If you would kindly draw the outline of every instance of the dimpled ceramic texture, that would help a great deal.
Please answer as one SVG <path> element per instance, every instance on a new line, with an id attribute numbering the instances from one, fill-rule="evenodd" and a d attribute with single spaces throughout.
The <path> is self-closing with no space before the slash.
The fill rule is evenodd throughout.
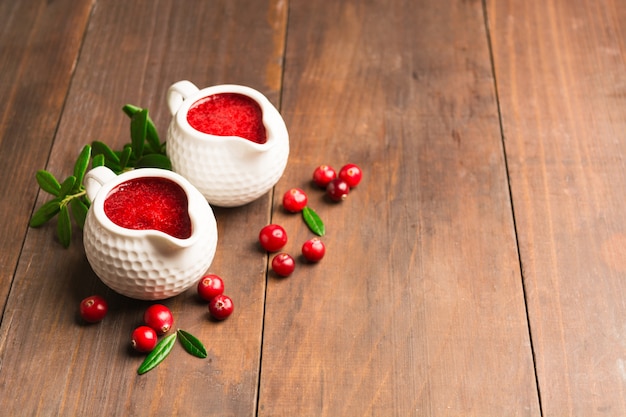
<path id="1" fill-rule="evenodd" d="M 144 300 L 159 300 L 175 296 L 188 289 L 198 281 L 210 266 L 216 250 L 217 240 L 217 226 L 213 212 L 203 196 L 183 178 L 172 172 L 155 169 L 142 169 L 128 172 L 107 183 L 100 189 L 89 210 L 85 224 L 83 241 L 88 261 L 96 274 L 108 287 L 121 294 L 132 298 Z M 187 239 L 177 239 L 158 231 L 148 230 L 132 230 L 119 227 L 109 220 L 104 213 L 103 202 L 110 191 L 115 185 L 138 176 L 162 176 L 176 181 L 186 191 L 189 202 L 189 212 L 192 223 L 192 236 Z"/>
<path id="2" fill-rule="evenodd" d="M 227 207 L 241 206 L 257 199 L 269 191 L 278 181 L 282 175 L 287 163 L 289 152 L 289 142 L 287 129 L 283 120 L 276 108 L 259 92 L 248 87 L 233 85 L 222 85 L 194 91 L 195 86 L 188 82 L 179 82 L 171 87 L 184 83 L 187 87 L 192 86 L 192 91 L 187 90 L 188 95 L 183 98 L 179 107 L 168 100 L 173 118 L 168 130 L 166 151 L 171 161 L 173 170 L 188 179 L 206 198 L 212 205 Z M 267 134 L 267 143 L 259 144 L 236 136 L 224 137 L 207 134 L 193 129 L 187 121 L 187 112 L 192 104 L 201 98 L 220 93 L 240 93 L 252 98 L 260 105 Z"/>

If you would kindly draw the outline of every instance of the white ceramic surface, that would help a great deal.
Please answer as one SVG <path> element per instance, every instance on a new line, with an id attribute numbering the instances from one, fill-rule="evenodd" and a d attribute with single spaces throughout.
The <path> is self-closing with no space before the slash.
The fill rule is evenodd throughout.
<path id="1" fill-rule="evenodd" d="M 278 181 L 282 175 L 287 163 L 289 152 L 289 140 L 287 128 L 279 112 L 263 94 L 251 88 L 237 85 L 219 85 L 200 90 L 189 81 L 179 81 L 168 89 L 167 102 L 173 117 L 168 130 L 166 151 L 172 163 L 172 169 L 186 178 L 201 192 L 212 205 L 227 207 L 241 206 L 257 199 L 270 190 Z M 261 144 L 235 136 L 219 136 L 203 133 L 191 127 L 187 120 L 187 113 L 191 105 L 202 98 L 218 93 L 236 93 L 245 95 L 256 101 L 261 108 L 267 135 L 267 143 Z"/>
<path id="2" fill-rule="evenodd" d="M 115 291 L 128 297 L 145 300 L 160 300 L 174 296 L 186 290 L 196 283 L 208 269 L 215 254 L 217 242 L 217 226 L 213 211 L 201 193 L 183 177 L 173 172 L 154 168 L 135 169 L 117 176 L 106 167 L 97 167 L 87 173 L 84 182 L 89 197 L 92 202 L 85 224 L 83 238 L 86 256 L 93 270 L 105 284 Z M 104 201 L 114 187 L 126 181 L 141 177 L 159 177 L 169 179 L 180 185 L 187 194 L 189 215 L 191 220 L 192 234 L 188 239 L 179 239 L 162 232 L 154 230 L 132 230 L 116 225 L 104 213 Z"/>

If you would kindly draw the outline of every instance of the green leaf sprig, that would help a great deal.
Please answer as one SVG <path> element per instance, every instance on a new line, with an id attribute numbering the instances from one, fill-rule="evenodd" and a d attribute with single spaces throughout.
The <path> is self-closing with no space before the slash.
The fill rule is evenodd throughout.
<path id="1" fill-rule="evenodd" d="M 183 330 L 179 329 L 176 332 L 164 337 L 146 357 L 136 372 L 140 375 L 146 373 L 153 369 L 166 359 L 173 348 L 177 339 L 178 339 L 185 350 L 192 355 L 201 358 L 207 358 L 207 353 L 205 347 L 195 336 Z"/>
<path id="2" fill-rule="evenodd" d="M 178 329 L 177 332 L 181 343 L 185 350 L 192 355 L 201 358 L 206 358 L 207 354 L 206 350 L 202 343 L 196 337 L 189 333 L 183 330 Z"/>
<path id="3" fill-rule="evenodd" d="M 58 215 L 57 230 L 57 236 L 64 247 L 70 246 L 72 231 L 70 213 L 70 209 L 75 220 L 79 227 L 83 227 L 90 203 L 88 199 L 82 182 L 91 158 L 91 147 L 87 144 L 81 152 L 75 164 L 73 175 L 68 176 L 61 184 L 49 171 L 39 170 L 36 174 L 36 179 L 41 189 L 54 196 L 54 198 L 41 206 L 33 215 L 29 223 L 30 227 L 39 227 Z"/>
<path id="4" fill-rule="evenodd" d="M 171 163 L 165 152 L 165 144 L 160 141 L 156 128 L 148 113 L 148 109 L 142 109 L 133 105 L 128 104 L 121 108 L 130 119 L 130 132 L 131 142 L 124 145 L 121 151 L 115 151 L 101 141 L 96 141 L 92 143 L 94 159 L 94 166 L 104 165 L 118 174 L 133 168 L 152 167 L 171 170 Z"/>
<path id="5" fill-rule="evenodd" d="M 324 236 L 325 232 L 325 226 L 322 220 L 318 214 L 314 210 L 307 206 L 305 206 L 302 211 L 302 216 L 305 223 L 312 232 L 319 236 Z"/>
<path id="6" fill-rule="evenodd" d="M 147 356 L 138 369 L 137 373 L 141 375 L 153 369 L 159 364 L 168 356 L 172 349 L 176 341 L 177 333 L 173 333 L 163 338 Z"/>
<path id="7" fill-rule="evenodd" d="M 73 173 L 61 182 L 50 172 L 46 170 L 39 170 L 36 174 L 36 180 L 42 190 L 52 195 L 53 199 L 43 204 L 32 216 L 29 223 L 30 227 L 39 227 L 57 216 L 57 236 L 61 244 L 67 248 L 71 244 L 73 218 L 79 228 L 83 228 L 90 204 L 83 182 L 88 167 L 106 166 L 118 174 L 134 168 L 147 167 L 153 167 L 171 170 L 171 163 L 165 152 L 165 144 L 160 141 L 156 128 L 148 113 L 148 109 L 144 109 L 128 104 L 121 108 L 130 119 L 130 131 L 131 141 L 119 151 L 115 151 L 101 141 L 95 141 L 90 145 L 85 145 L 75 163 Z"/>

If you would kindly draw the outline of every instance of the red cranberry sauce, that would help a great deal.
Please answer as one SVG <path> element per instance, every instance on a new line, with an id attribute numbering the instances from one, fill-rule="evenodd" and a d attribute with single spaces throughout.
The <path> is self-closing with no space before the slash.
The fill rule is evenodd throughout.
<path id="1" fill-rule="evenodd" d="M 113 223 L 125 228 L 137 230 L 158 230 L 177 238 L 184 239 L 189 238 L 193 232 L 188 212 L 188 201 L 185 191 L 177 184 L 169 179 L 156 177 L 144 177 L 126 181 L 114 188 L 104 202 L 104 212 Z"/>
<path id="2" fill-rule="evenodd" d="M 196 130 L 209 134 L 220 136 L 238 136 L 257 143 L 265 143 L 267 139 L 266 130 L 262 120 L 262 110 L 256 101 L 245 95 L 234 93 L 221 93 L 208 96 L 197 101 L 191 106 L 187 114 L 187 121 Z"/>

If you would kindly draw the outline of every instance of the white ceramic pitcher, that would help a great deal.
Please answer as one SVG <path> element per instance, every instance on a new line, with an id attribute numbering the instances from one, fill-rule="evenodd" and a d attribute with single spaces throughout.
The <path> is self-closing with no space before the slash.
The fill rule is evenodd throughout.
<path id="1" fill-rule="evenodd" d="M 105 284 L 115 291 L 128 297 L 145 300 L 159 300 L 174 296 L 186 290 L 199 280 L 209 267 L 215 254 L 217 242 L 217 226 L 213 211 L 201 193 L 183 177 L 171 171 L 153 168 L 138 169 L 126 172 L 118 176 L 106 167 L 97 167 L 87 172 L 84 182 L 88 196 L 92 203 L 87 215 L 83 236 L 85 251 L 88 260 L 94 271 Z M 122 227 L 114 223 L 105 213 L 104 202 L 117 186 L 130 180 L 145 177 L 156 177 L 171 180 L 180 186 L 187 196 L 189 217 L 191 221 L 191 235 L 184 239 L 178 238 L 157 230 L 135 230 Z"/>
<path id="2" fill-rule="evenodd" d="M 289 138 L 286 126 L 279 112 L 263 94 L 251 88 L 237 85 L 218 85 L 200 90 L 189 81 L 179 81 L 168 89 L 167 102 L 173 117 L 167 133 L 166 152 L 171 161 L 173 170 L 182 175 L 195 185 L 212 205 L 224 207 L 231 207 L 244 205 L 260 197 L 270 190 L 279 180 L 286 166 L 289 153 Z M 219 93 L 230 93 L 241 94 L 254 100 L 261 108 L 263 121 L 267 134 L 267 142 L 258 143 L 236 136 L 219 136 L 205 133 L 193 128 L 186 119 L 191 106 L 199 100 Z"/>

